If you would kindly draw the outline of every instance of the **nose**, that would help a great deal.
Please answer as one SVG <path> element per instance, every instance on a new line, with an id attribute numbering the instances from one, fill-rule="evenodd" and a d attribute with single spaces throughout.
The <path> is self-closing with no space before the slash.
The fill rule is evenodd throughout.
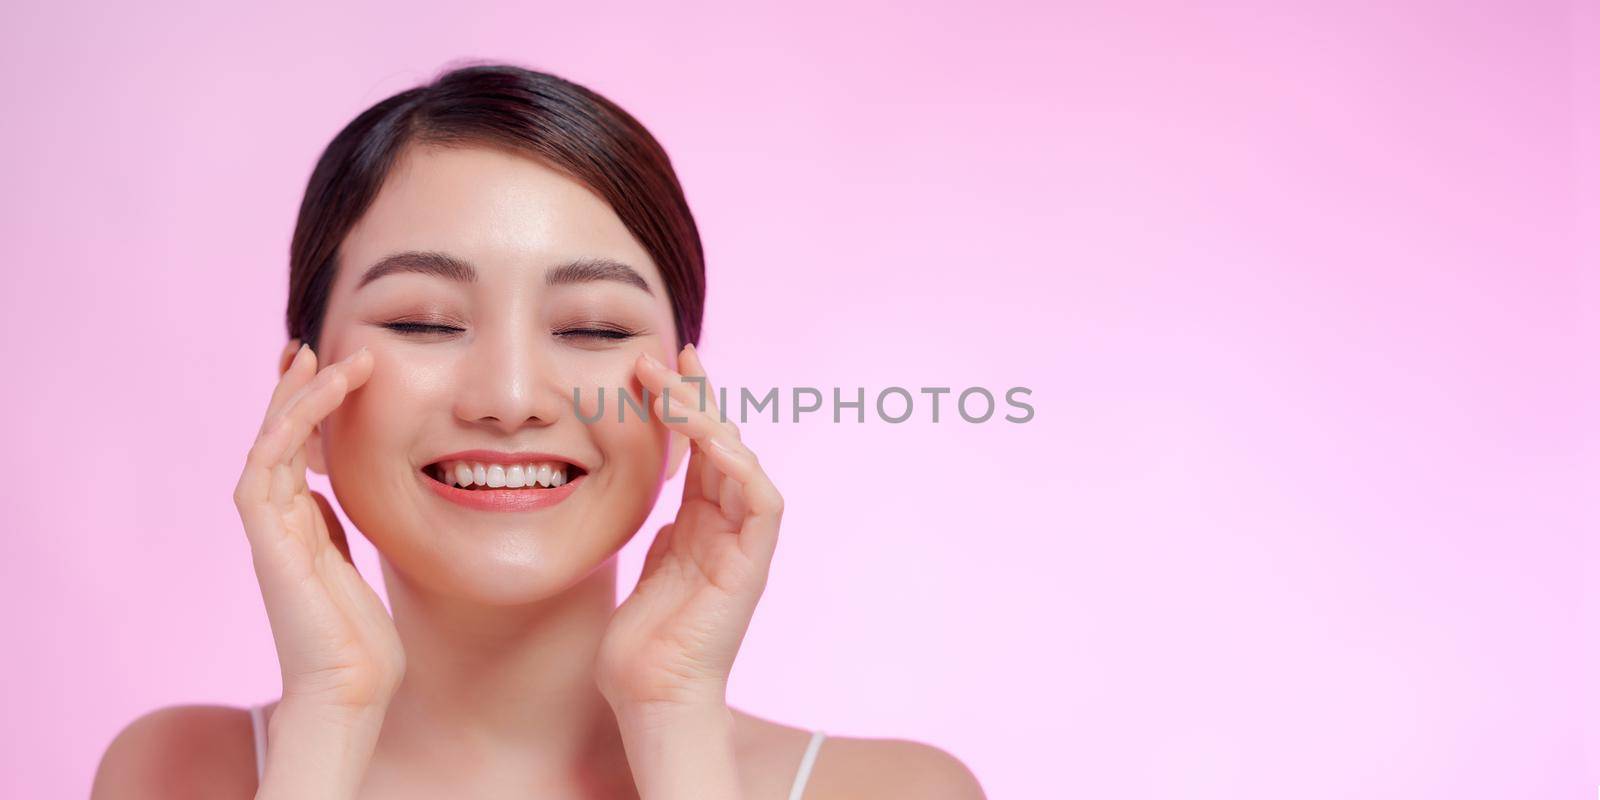
<path id="1" fill-rule="evenodd" d="M 550 350 L 524 332 L 508 332 L 488 336 L 480 333 L 468 347 L 468 352 L 460 366 L 455 412 L 459 419 L 472 424 L 487 426 L 509 435 L 526 426 L 546 427 L 558 420 L 564 411 L 563 394 Z"/>

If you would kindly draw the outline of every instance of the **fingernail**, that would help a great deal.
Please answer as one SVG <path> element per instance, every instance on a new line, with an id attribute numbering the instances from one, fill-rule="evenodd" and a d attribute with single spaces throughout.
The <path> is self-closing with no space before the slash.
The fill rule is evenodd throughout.
<path id="1" fill-rule="evenodd" d="M 664 364 L 648 352 L 643 354 L 647 362 L 654 367 L 660 369 L 665 370 L 666 368 Z"/>
<path id="2" fill-rule="evenodd" d="M 716 437 L 712 437 L 709 441 L 710 445 L 724 454 L 730 456 L 736 455 L 736 451 L 727 443 L 720 438 Z"/>

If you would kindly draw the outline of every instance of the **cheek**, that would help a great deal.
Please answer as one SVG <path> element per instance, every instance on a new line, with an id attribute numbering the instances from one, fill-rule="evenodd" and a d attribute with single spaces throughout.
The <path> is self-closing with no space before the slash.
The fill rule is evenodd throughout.
<path id="1" fill-rule="evenodd" d="M 330 468 L 336 463 L 366 469 L 376 468 L 387 462 L 403 462 L 405 448 L 402 437 L 415 430 L 416 421 L 439 402 L 437 387 L 446 385 L 433 370 L 415 368 L 396 362 L 385 362 L 383 354 L 378 354 L 379 361 L 368 381 L 345 398 L 324 422 L 324 441 Z"/>
<path id="2" fill-rule="evenodd" d="M 647 352 L 659 358 L 663 357 L 653 339 L 642 339 L 622 347 L 598 351 L 567 350 L 559 353 L 554 360 L 557 370 L 556 380 L 566 401 L 564 411 L 578 414 L 592 429 L 597 440 L 605 438 L 633 448 L 653 436 L 662 440 L 666 439 L 666 429 L 654 418 L 645 402 L 644 390 L 635 373 L 638 356 Z M 648 422 L 640 420 L 641 413 L 650 418 Z M 680 399 L 674 394 L 672 401 L 676 405 Z M 639 430 L 646 427 L 657 428 L 653 431 Z M 624 421 L 619 423 L 619 409 Z"/>
<path id="3" fill-rule="evenodd" d="M 603 389 L 609 418 L 614 422 L 618 388 L 629 391 L 639 396 L 643 391 L 635 376 L 635 363 L 640 353 L 647 350 L 644 344 L 602 351 L 565 350 L 557 352 L 553 359 L 556 370 L 556 380 L 562 387 L 569 401 L 576 389 L 583 402 L 584 411 L 592 413 L 594 409 L 591 400 Z M 636 414 L 629 420 L 636 421 Z"/>
<path id="4" fill-rule="evenodd" d="M 668 437 L 668 430 L 656 420 L 641 421 L 633 407 L 624 407 L 625 421 L 617 422 L 616 395 L 615 391 L 606 393 L 606 413 L 603 419 L 589 424 L 591 435 L 610 468 L 631 479 L 659 480 L 664 466 Z"/>
<path id="5" fill-rule="evenodd" d="M 638 407 L 624 402 L 614 384 L 605 389 L 603 400 L 604 409 L 600 419 L 586 424 L 589 434 L 602 455 L 608 472 L 614 474 L 614 480 L 626 484 L 629 494 L 652 498 L 663 478 L 669 438 L 669 430 L 652 416 L 648 407 L 642 411 L 650 419 L 641 419 Z M 586 390 L 582 400 L 588 416 L 592 417 L 597 411 Z M 623 418 L 619 422 L 619 409 Z"/>

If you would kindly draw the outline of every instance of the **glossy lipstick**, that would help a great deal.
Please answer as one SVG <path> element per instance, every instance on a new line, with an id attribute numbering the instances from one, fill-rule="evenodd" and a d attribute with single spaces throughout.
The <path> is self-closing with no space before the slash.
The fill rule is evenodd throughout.
<path id="1" fill-rule="evenodd" d="M 429 465 L 450 461 L 464 461 L 503 464 L 521 464 L 545 462 L 563 462 L 583 472 L 561 486 L 549 488 L 504 488 L 464 489 L 444 483 L 430 475 L 426 468 L 418 471 L 419 479 L 436 495 L 455 504 L 476 510 L 502 512 L 527 512 L 551 507 L 571 495 L 587 477 L 587 468 L 565 457 L 546 453 L 509 453 L 485 450 L 468 450 L 441 456 Z"/>

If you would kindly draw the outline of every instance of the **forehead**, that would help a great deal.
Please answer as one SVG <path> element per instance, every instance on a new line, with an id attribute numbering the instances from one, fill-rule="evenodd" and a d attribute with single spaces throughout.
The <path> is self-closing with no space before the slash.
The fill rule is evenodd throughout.
<path id="1" fill-rule="evenodd" d="M 653 261 L 606 202 L 584 185 L 530 156 L 490 147 L 411 146 L 399 156 L 371 206 L 346 236 L 341 250 L 339 283 L 345 289 L 366 267 L 384 256 L 404 250 L 443 251 L 473 263 L 485 278 L 508 274 L 541 274 L 546 266 L 581 257 L 610 257 L 636 268 L 659 297 L 666 292 Z"/>

